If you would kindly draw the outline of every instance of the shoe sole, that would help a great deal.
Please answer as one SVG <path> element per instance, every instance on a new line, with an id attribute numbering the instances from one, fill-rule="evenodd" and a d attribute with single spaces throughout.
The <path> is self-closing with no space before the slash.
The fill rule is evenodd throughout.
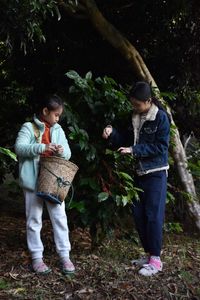
<path id="1" fill-rule="evenodd" d="M 62 274 L 68 276 L 73 276 L 75 274 L 75 270 L 73 271 L 63 271 L 62 269 Z"/>
<path id="2" fill-rule="evenodd" d="M 46 271 L 42 272 L 38 272 L 34 270 L 32 266 L 28 267 L 30 268 L 30 271 L 38 275 L 46 275 L 48 274 L 52 271 L 49 267 Z"/>
<path id="3" fill-rule="evenodd" d="M 40 275 L 47 275 L 53 270 L 49 269 L 43 272 L 39 272 L 35 271 L 34 270 L 35 274 Z"/>
<path id="4" fill-rule="evenodd" d="M 148 261 L 146 262 L 140 263 L 133 261 L 131 261 L 131 265 L 138 267 L 143 267 L 143 265 L 148 263 Z"/>

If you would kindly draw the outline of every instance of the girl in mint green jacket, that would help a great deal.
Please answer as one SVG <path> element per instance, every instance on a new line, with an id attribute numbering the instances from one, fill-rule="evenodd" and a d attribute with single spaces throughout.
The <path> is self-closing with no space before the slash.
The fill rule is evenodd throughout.
<path id="1" fill-rule="evenodd" d="M 52 96 L 44 100 L 40 106 L 38 116 L 34 115 L 34 123 L 28 122 L 23 124 L 18 134 L 15 145 L 15 150 L 19 160 L 19 182 L 24 192 L 26 212 L 27 244 L 32 257 L 32 267 L 35 272 L 39 274 L 48 274 L 51 270 L 43 261 L 43 253 L 44 249 L 40 234 L 42 226 L 42 217 L 44 201 L 36 196 L 36 189 L 39 167 L 40 156 L 48 156 L 55 155 L 63 158 L 69 160 L 71 156 L 71 152 L 64 132 L 62 128 L 58 123 L 60 117 L 63 111 L 63 101 L 56 95 L 52 95 Z M 74 272 L 75 268 L 69 257 L 69 253 L 71 248 L 69 240 L 67 217 L 65 211 L 65 205 L 64 200 L 61 205 L 51 203 L 46 201 L 45 203 L 48 211 L 53 228 L 54 238 L 57 252 L 60 258 L 62 272 L 65 273 Z"/>

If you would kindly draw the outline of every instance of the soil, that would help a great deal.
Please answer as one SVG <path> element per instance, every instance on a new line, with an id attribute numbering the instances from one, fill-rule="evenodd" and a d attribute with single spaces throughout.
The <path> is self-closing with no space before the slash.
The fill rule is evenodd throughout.
<path id="1" fill-rule="evenodd" d="M 163 265 L 163 271 L 151 277 L 144 277 L 138 274 L 138 268 L 131 265 L 130 260 L 138 257 L 143 253 L 138 242 L 137 234 L 133 232 L 132 236 L 125 237 L 119 232 L 113 232 L 110 237 L 103 240 L 102 244 L 95 249 L 91 250 L 91 238 L 88 229 L 77 228 L 71 231 L 70 236 L 72 247 L 71 258 L 75 265 L 76 271 L 73 276 L 65 276 L 61 274 L 57 255 L 55 249 L 50 221 L 45 218 L 43 222 L 42 237 L 45 247 L 45 262 L 51 267 L 52 272 L 45 276 L 37 275 L 31 271 L 30 266 L 31 261 L 27 249 L 26 240 L 25 219 L 22 195 L 12 189 L 12 194 L 0 189 L 0 299 L 24 299 L 31 300 L 36 299 L 40 300 L 75 299 L 92 299 L 96 300 L 101 299 L 132 299 L 143 300 L 154 299 L 166 300 L 186 299 L 195 300 L 200 299 L 200 241 L 198 233 L 189 234 L 185 232 L 177 234 L 164 233 L 164 239 L 162 255 Z M 3 199 L 7 199 L 6 203 Z"/>

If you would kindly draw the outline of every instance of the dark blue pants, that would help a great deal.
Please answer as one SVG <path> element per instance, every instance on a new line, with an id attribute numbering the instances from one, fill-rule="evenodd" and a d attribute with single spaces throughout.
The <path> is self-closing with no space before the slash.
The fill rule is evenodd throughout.
<path id="1" fill-rule="evenodd" d="M 146 253 L 150 253 L 150 255 L 160 256 L 161 249 L 162 245 L 162 236 L 165 208 L 166 198 L 167 184 L 167 180 L 166 171 L 157 171 L 159 172 L 150 173 L 146 175 L 140 176 L 135 177 L 135 185 L 144 191 L 139 193 L 140 200 L 134 200 L 133 205 L 133 213 L 136 226 L 142 245 Z"/>

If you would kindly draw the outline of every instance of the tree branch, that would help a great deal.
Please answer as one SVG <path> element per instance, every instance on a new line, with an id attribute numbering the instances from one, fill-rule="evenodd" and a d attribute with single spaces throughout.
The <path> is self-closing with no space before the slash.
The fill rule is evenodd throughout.
<path id="1" fill-rule="evenodd" d="M 81 4 L 79 2 L 78 6 L 73 5 L 73 6 L 64 2 L 63 0 L 57 0 L 57 2 L 58 6 L 62 7 L 67 14 L 72 17 L 74 17 L 80 19 L 87 19 L 87 13 L 85 7 Z"/>

